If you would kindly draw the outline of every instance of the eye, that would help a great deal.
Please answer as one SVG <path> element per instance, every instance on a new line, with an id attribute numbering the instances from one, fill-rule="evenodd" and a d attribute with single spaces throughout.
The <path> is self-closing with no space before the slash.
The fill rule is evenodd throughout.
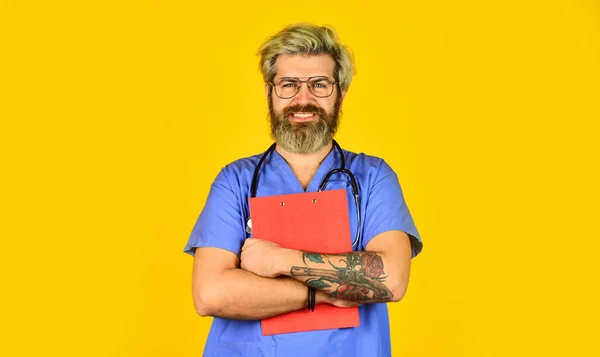
<path id="1" fill-rule="evenodd" d="M 298 86 L 297 82 L 293 81 L 283 81 L 279 82 L 278 86 L 284 88 L 294 88 Z"/>
<path id="2" fill-rule="evenodd" d="M 318 89 L 328 88 L 329 86 L 330 85 L 328 80 L 326 79 L 320 79 L 312 82 L 311 86 L 314 88 L 320 88 Z"/>

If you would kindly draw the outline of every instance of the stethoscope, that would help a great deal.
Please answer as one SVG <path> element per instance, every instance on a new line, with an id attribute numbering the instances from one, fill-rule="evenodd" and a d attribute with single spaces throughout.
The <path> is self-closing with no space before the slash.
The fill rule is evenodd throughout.
<path id="1" fill-rule="evenodd" d="M 360 239 L 361 215 L 359 201 L 358 187 L 354 176 L 351 171 L 345 168 L 345 158 L 342 150 L 338 143 L 334 140 L 332 140 L 334 146 L 339 152 L 341 159 L 341 167 L 329 171 L 319 186 L 318 191 L 323 191 L 331 176 L 336 173 L 344 173 L 349 177 L 356 208 L 357 216 L 357 230 L 355 238 L 352 244 L 352 248 L 356 246 Z M 251 187 L 251 198 L 257 197 L 256 196 L 258 181 L 259 170 L 267 155 L 268 155 L 276 148 L 276 143 L 273 143 L 261 157 L 254 171 Z M 251 219 L 249 216 L 246 221 L 246 231 L 249 235 L 252 231 Z"/>

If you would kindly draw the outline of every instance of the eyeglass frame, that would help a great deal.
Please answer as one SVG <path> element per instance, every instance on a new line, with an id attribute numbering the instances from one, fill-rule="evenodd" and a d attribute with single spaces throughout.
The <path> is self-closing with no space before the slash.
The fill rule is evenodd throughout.
<path id="1" fill-rule="evenodd" d="M 290 99 L 294 97 L 299 93 L 303 83 L 306 83 L 308 89 L 311 94 L 318 98 L 327 98 L 333 95 L 334 90 L 332 89 L 330 94 L 326 96 L 320 96 L 313 93 L 311 87 L 308 82 L 312 79 L 317 78 L 321 78 L 329 80 L 333 86 L 337 85 L 339 89 L 339 82 L 334 81 L 327 76 L 310 76 L 306 80 L 302 80 L 298 77 L 282 77 L 277 80 L 279 81 L 283 79 L 291 79 L 296 80 L 299 84 L 298 88 L 296 93 L 290 97 L 281 97 L 277 92 L 275 88 L 275 83 L 271 81 L 267 83 L 273 88 L 275 93 L 278 98 L 283 99 Z"/>

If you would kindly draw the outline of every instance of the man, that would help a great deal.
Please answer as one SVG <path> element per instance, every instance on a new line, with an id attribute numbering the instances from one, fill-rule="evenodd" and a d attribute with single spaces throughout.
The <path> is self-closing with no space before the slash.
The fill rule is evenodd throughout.
<path id="1" fill-rule="evenodd" d="M 200 316 L 215 316 L 203 356 L 387 356 L 391 354 L 389 324 L 386 302 L 396 302 L 403 298 L 408 283 L 411 257 L 416 256 L 422 248 L 422 243 L 405 202 L 396 174 L 382 159 L 339 149 L 333 140 L 338 124 L 340 109 L 353 75 L 353 62 L 349 50 L 340 44 L 333 29 L 304 24 L 289 26 L 266 41 L 259 50 L 261 71 L 264 78 L 272 131 L 277 146 L 272 151 L 233 162 L 222 169 L 212 185 L 207 201 L 185 248 L 186 253 L 195 254 L 193 276 L 193 296 L 196 309 Z M 352 232 L 360 231 L 352 251 L 339 255 L 302 252 L 281 247 L 271 242 L 247 236 L 249 204 L 255 168 L 259 165 L 260 184 L 256 184 L 256 197 L 316 191 L 327 173 L 341 165 L 342 160 L 356 179 L 360 198 L 360 221 L 354 212 L 349 213 Z M 305 308 L 311 303 L 311 291 L 316 304 L 329 304 L 341 307 L 359 306 L 360 327 L 262 336 L 260 320 L 266 318 Z M 350 186 L 348 175 L 337 172 L 325 189 L 346 188 Z M 319 268 L 323 276 L 310 277 L 292 272 L 300 268 Z M 348 269 L 349 273 L 340 278 L 334 266 Z M 308 279 L 327 282 L 307 288 Z"/>

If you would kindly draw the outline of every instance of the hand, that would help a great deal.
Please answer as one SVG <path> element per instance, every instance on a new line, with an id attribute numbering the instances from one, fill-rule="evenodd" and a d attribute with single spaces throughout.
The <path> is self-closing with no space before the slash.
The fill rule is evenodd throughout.
<path id="1" fill-rule="evenodd" d="M 273 278 L 280 275 L 280 271 L 277 267 L 280 257 L 283 248 L 277 244 L 270 241 L 251 238 L 245 239 L 240 258 L 241 264 L 241 268 L 263 277 Z"/>

